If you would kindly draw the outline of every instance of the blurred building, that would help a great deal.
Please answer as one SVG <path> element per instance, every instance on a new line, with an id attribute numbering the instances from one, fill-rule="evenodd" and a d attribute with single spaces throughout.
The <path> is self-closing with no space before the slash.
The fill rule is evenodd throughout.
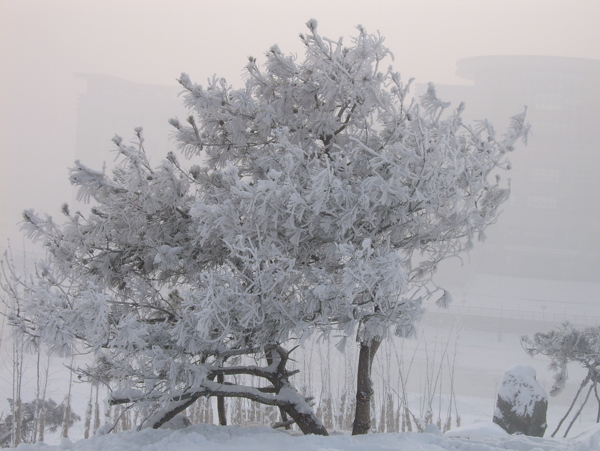
<path id="1" fill-rule="evenodd" d="M 466 105 L 465 117 L 470 120 L 486 118 L 496 125 L 499 132 L 507 125 L 509 117 L 522 111 L 524 104 L 528 106 L 528 121 L 533 125 L 528 147 L 519 146 L 511 157 L 511 197 L 497 224 L 489 228 L 489 239 L 473 256 L 476 272 L 518 277 L 589 281 L 600 281 L 600 198 L 600 145 L 597 137 L 600 126 L 598 108 L 600 104 L 600 60 L 536 56 L 484 56 L 458 60 L 457 75 L 471 81 L 472 85 L 436 85 L 440 97 L 456 105 L 463 99 Z"/>

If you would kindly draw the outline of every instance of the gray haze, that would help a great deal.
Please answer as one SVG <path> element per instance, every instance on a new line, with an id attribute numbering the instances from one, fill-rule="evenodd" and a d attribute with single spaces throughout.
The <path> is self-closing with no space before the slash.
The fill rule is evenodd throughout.
<path id="1" fill-rule="evenodd" d="M 134 126 L 145 126 L 148 150 L 157 162 L 169 149 L 167 118 L 184 115 L 175 80 L 183 70 L 200 84 L 215 73 L 240 86 L 242 69 L 249 55 L 260 57 L 275 42 L 286 52 L 302 54 L 298 33 L 304 32 L 306 19 L 317 18 L 322 35 L 349 39 L 358 23 L 383 35 L 395 56 L 394 66 L 407 79 L 415 76 L 417 83 L 436 82 L 441 95 L 455 104 L 466 99 L 468 117 L 494 119 L 503 128 L 509 115 L 518 113 L 528 102 L 534 131 L 529 148 L 520 148 L 514 158 L 513 199 L 496 226 L 490 230 L 490 241 L 476 250 L 466 270 L 451 269 L 440 272 L 440 282 L 464 285 L 471 269 L 510 276 L 593 281 L 598 280 L 599 222 L 595 207 L 600 197 L 595 171 L 599 158 L 593 136 L 598 118 L 598 66 L 600 58 L 599 3 L 594 1 L 481 0 L 443 1 L 242 1 L 58 1 L 4 0 L 0 4 L 1 55 L 0 228 L 1 247 L 9 237 L 16 249 L 22 245 L 16 224 L 25 207 L 57 215 L 62 202 L 72 203 L 75 197 L 67 179 L 67 168 L 78 158 L 94 168 L 113 161 L 110 138 L 116 133 L 128 139 Z M 458 60 L 489 55 L 547 56 L 545 69 L 534 69 L 529 80 L 514 59 L 505 60 L 513 71 L 503 69 L 502 60 L 479 60 L 481 68 L 465 69 Z M 559 99 L 551 95 L 558 81 L 534 79 L 554 71 L 562 66 Z M 574 94 L 569 113 L 553 108 Z M 564 115 L 567 126 L 555 127 Z M 587 93 L 580 88 L 584 77 Z"/>

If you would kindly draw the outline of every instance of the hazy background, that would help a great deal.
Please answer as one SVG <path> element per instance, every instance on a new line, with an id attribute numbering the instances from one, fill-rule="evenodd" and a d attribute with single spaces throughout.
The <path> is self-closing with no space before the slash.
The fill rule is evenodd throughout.
<path id="1" fill-rule="evenodd" d="M 600 150 L 596 139 L 600 98 L 600 1 L 534 0 L 303 1 L 77 0 L 0 0 L 0 250 L 4 250 L 9 237 L 17 255 L 24 243 L 17 226 L 24 208 L 33 208 L 58 217 L 62 202 L 74 202 L 75 194 L 66 176 L 76 158 L 95 168 L 113 161 L 111 137 L 116 133 L 129 140 L 133 127 L 144 125 L 147 149 L 155 163 L 174 147 L 168 141 L 168 118 L 183 115 L 176 78 L 184 71 L 198 84 L 215 74 L 240 87 L 248 55 L 259 58 L 276 42 L 284 52 L 304 57 L 298 34 L 306 32 L 305 21 L 316 17 L 321 35 L 349 40 L 358 24 L 383 35 L 395 56 L 394 66 L 406 80 L 414 76 L 420 90 L 427 81 L 434 81 L 443 100 L 467 100 L 467 117 L 494 119 L 501 127 L 527 103 L 534 132 L 528 147 L 519 147 L 513 158 L 513 192 L 498 223 L 489 229 L 489 241 L 480 243 L 462 268 L 446 264 L 439 272 L 436 279 L 452 290 L 455 301 L 449 312 L 431 311 L 422 327 L 427 337 L 448 337 L 447 329 L 461 322 L 456 392 L 492 399 L 504 369 L 517 363 L 534 363 L 541 383 L 551 385 L 551 375 L 546 371 L 547 359 L 530 360 L 519 346 L 520 335 L 550 328 L 567 317 L 582 326 L 600 320 L 600 176 Z M 0 377 L 0 393 L 11 379 Z M 567 402 L 574 388 L 569 386 L 562 402 Z M 575 371 L 570 385 L 580 383 Z M 38 253 L 28 244 L 28 253 Z"/>
<path id="2" fill-rule="evenodd" d="M 19 241 L 16 225 L 24 208 L 33 208 L 56 215 L 62 202 L 72 200 L 73 194 L 67 179 L 67 169 L 77 157 L 77 128 L 78 96 L 86 91 L 86 82 L 75 74 L 106 74 L 139 84 L 170 86 L 178 93 L 175 80 L 183 70 L 200 84 L 214 74 L 226 77 L 232 84 L 241 85 L 241 72 L 250 54 L 259 58 L 276 42 L 286 52 L 303 54 L 298 34 L 306 31 L 305 22 L 314 16 L 322 34 L 332 38 L 353 36 L 356 24 L 363 24 L 370 32 L 380 31 L 395 56 L 394 66 L 406 78 L 415 77 L 418 83 L 466 84 L 470 82 L 455 75 L 457 59 L 482 55 L 546 55 L 600 59 L 600 1 L 513 0 L 323 1 L 188 1 L 110 0 L 62 1 L 0 0 L 0 246 L 5 247 L 6 237 Z M 110 139 L 115 132 L 127 138 L 132 135 L 130 125 L 116 123 L 101 141 L 93 143 L 99 154 L 82 159 L 94 164 L 112 159 Z M 169 149 L 154 149 L 150 136 L 147 145 L 159 157 Z M 181 112 L 164 110 L 164 121 Z M 98 118 L 116 111 L 95 111 Z M 135 111 L 135 101 L 125 107 Z M 174 109 L 180 102 L 174 97 Z M 146 125 L 147 134 L 153 131 Z"/>

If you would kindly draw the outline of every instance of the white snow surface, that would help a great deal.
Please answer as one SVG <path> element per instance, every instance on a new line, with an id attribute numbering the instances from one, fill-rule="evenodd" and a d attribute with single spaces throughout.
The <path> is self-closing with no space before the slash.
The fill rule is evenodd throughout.
<path id="1" fill-rule="evenodd" d="M 41 443 L 35 444 L 21 444 L 16 449 L 20 451 L 52 451 L 56 450 L 91 451 L 162 451 L 166 450 L 187 451 L 209 450 L 214 451 L 269 451 L 273 450 L 300 451 L 371 451 L 386 450 L 437 451 L 443 450 L 466 451 L 483 451 L 506 450 L 531 451 L 587 451 L 600 450 L 600 425 L 594 425 L 574 438 L 568 439 L 550 439 L 522 436 L 498 435 L 486 421 L 460 429 L 464 432 L 450 431 L 444 436 L 436 430 L 425 433 L 383 433 L 360 436 L 352 436 L 346 433 L 333 433 L 329 437 L 315 436 L 303 436 L 265 427 L 242 427 L 199 424 L 178 430 L 164 429 L 159 430 L 147 429 L 137 432 L 129 431 L 101 436 L 75 442 L 65 439 L 59 445 L 49 446 Z M 467 434 L 472 438 L 466 438 L 464 433 L 470 429 L 471 433 Z"/>
<path id="2" fill-rule="evenodd" d="M 487 437 L 495 437 L 493 436 L 505 437 L 509 435 L 504 429 L 495 423 L 484 421 L 480 421 L 467 426 L 463 426 L 447 431 L 444 435 L 445 437 L 454 438 L 479 439 L 484 439 Z"/>

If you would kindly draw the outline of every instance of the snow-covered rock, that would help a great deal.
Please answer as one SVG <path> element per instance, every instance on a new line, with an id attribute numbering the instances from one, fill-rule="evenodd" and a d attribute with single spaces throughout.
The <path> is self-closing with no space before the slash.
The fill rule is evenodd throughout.
<path id="1" fill-rule="evenodd" d="M 347 433 L 334 432 L 328 437 L 311 435 L 307 436 L 292 435 L 285 432 L 264 427 L 255 428 L 198 424 L 181 430 L 163 429 L 145 429 L 139 432 L 128 431 L 100 436 L 74 442 L 65 440 L 59 445 L 50 446 L 42 443 L 18 445 L 17 451 L 188 451 L 208 450 L 213 451 L 322 451 L 401 451 L 405 450 L 432 451 L 450 450 L 455 451 L 504 451 L 508 450 L 529 451 L 594 451 L 600 449 L 600 428 L 595 426 L 573 439 L 549 439 L 534 437 L 510 435 L 504 432 L 497 426 L 489 422 L 482 422 L 461 428 L 462 432 L 448 432 L 443 436 L 438 433 L 386 433 L 352 436 Z"/>
<path id="2" fill-rule="evenodd" d="M 528 365 L 515 365 L 506 371 L 501 385 L 498 391 L 498 396 L 493 421 L 510 434 L 521 434 L 542 437 L 546 429 L 546 415 L 548 404 L 546 393 L 536 379 L 536 372 L 534 368 Z"/>

